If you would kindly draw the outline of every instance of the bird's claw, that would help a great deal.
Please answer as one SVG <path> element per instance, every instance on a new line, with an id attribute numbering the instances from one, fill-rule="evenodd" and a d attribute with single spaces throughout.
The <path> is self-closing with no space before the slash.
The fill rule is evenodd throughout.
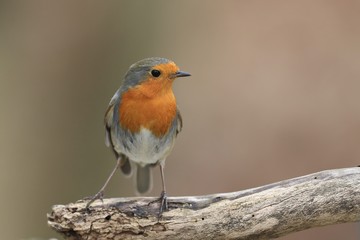
<path id="1" fill-rule="evenodd" d="M 165 191 L 162 191 L 160 197 L 160 203 L 159 216 L 161 216 L 162 212 L 168 210 L 168 206 L 167 195 Z"/>
<path id="2" fill-rule="evenodd" d="M 92 197 L 88 197 L 84 198 L 87 200 L 90 199 L 86 206 L 86 209 L 88 209 L 93 202 L 98 199 L 100 199 L 103 203 L 104 191 L 102 190 L 100 191 Z"/>
<path id="3" fill-rule="evenodd" d="M 160 204 L 158 216 L 159 219 L 161 217 L 163 212 L 167 210 L 168 210 L 168 206 L 167 195 L 165 191 L 162 191 L 160 196 L 159 198 L 148 203 L 148 205 L 151 205 L 152 203 L 159 202 Z"/>

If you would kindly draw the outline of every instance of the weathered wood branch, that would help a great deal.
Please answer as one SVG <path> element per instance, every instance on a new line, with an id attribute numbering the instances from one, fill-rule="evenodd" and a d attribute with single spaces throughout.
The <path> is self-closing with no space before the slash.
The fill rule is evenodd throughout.
<path id="1" fill-rule="evenodd" d="M 310 228 L 340 223 L 360 221 L 360 167 L 352 168 L 329 170 L 283 181 L 252 189 L 236 192 L 193 197 L 169 197 L 169 211 L 165 212 L 161 218 L 157 219 L 158 203 L 148 204 L 156 198 L 126 198 L 106 199 L 102 202 L 97 200 L 88 211 L 85 207 L 86 201 L 82 200 L 72 204 L 53 206 L 52 211 L 48 216 L 48 225 L 68 239 L 194 239 L 269 239 Z"/>

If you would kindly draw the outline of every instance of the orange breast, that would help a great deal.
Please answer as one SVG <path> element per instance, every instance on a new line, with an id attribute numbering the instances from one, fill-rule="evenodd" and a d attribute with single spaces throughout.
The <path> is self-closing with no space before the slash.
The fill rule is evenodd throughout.
<path id="1" fill-rule="evenodd" d="M 121 126 L 128 129 L 132 132 L 139 132 L 142 127 L 149 129 L 155 136 L 160 137 L 166 134 L 176 116 L 176 102 L 175 97 L 171 88 L 172 82 L 154 81 L 148 81 L 136 87 L 130 89 L 122 95 L 121 104 L 119 107 L 119 118 Z"/>

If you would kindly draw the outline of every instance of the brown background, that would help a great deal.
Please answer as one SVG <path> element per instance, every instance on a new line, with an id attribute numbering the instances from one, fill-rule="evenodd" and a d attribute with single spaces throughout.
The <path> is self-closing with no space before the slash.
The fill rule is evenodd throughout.
<path id="1" fill-rule="evenodd" d="M 46 227 L 46 214 L 53 204 L 65 204 L 95 193 L 105 180 L 115 163 L 111 152 L 105 147 L 102 120 L 108 102 L 120 84 L 122 77 L 130 64 L 145 57 L 158 56 L 173 59 L 183 70 L 193 73 L 192 77 L 177 80 L 174 87 L 184 121 L 184 128 L 168 161 L 166 171 L 168 191 L 170 195 L 196 195 L 240 190 L 322 170 L 359 165 L 360 117 L 359 96 L 360 82 L 360 1 L 159 1 L 45 1 L 1 1 L 0 6 L 0 110 L 0 185 L 1 189 L 0 212 L 1 239 L 44 239 L 60 236 Z M 359 240 L 359 224 L 344 224 L 305 231 L 280 238 L 284 240 L 317 239 L 335 240 L 340 239 Z M 132 181 L 117 174 L 106 192 L 107 197 L 133 196 Z M 156 168 L 154 191 L 150 195 L 158 195 L 160 191 L 160 177 Z"/>

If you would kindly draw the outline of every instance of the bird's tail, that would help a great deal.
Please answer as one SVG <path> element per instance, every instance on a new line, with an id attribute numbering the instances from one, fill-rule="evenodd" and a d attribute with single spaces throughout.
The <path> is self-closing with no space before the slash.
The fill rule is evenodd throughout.
<path id="1" fill-rule="evenodd" d="M 120 167 L 121 170 L 125 177 L 129 177 L 131 176 L 133 172 L 132 167 L 129 160 L 125 155 L 122 154 L 118 157 L 121 158 Z"/>
<path id="2" fill-rule="evenodd" d="M 136 179 L 136 188 L 138 193 L 140 194 L 144 194 L 150 191 L 152 187 L 152 176 L 151 172 L 150 165 L 143 166 L 143 167 L 138 164 L 135 165 L 137 165 L 136 176 L 135 181 Z"/>

